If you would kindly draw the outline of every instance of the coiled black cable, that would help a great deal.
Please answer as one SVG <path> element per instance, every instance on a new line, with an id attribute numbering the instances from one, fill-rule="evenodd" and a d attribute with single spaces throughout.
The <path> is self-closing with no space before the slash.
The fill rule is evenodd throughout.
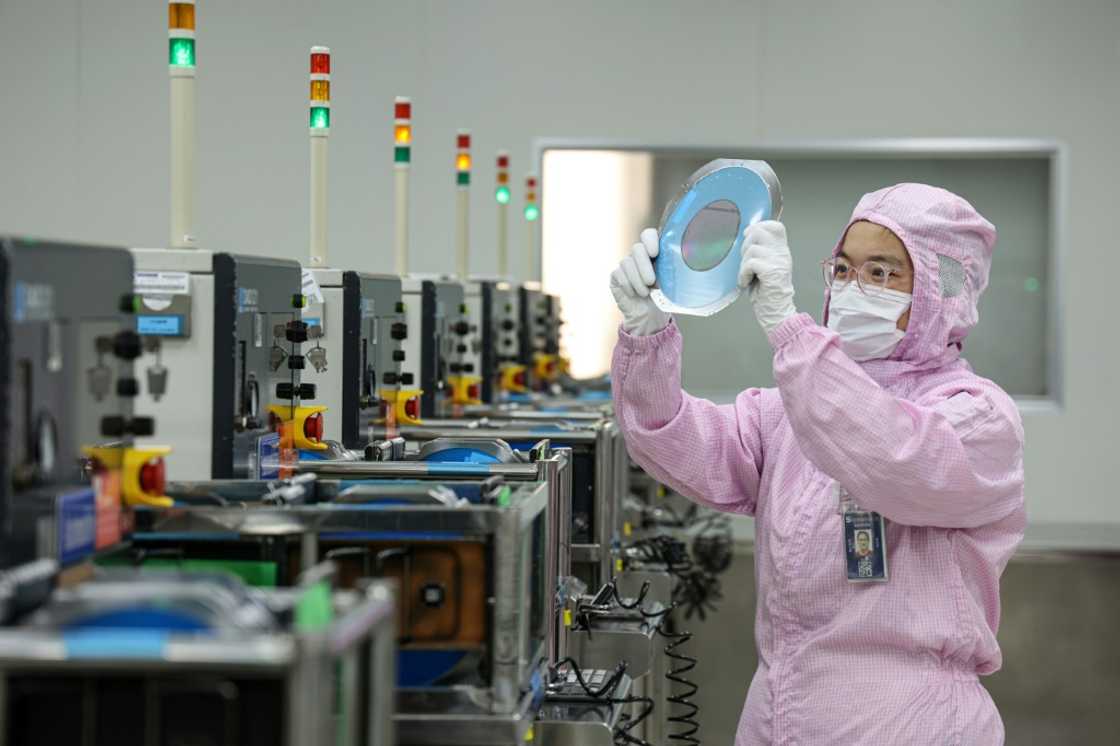
<path id="1" fill-rule="evenodd" d="M 701 741 L 697 736 L 701 725 L 697 719 L 701 707 L 691 699 L 699 693 L 699 685 L 684 676 L 695 669 L 698 662 L 696 658 L 683 654 L 679 649 L 693 639 L 690 632 L 669 632 L 664 629 L 664 625 L 659 625 L 656 632 L 671 641 L 664 650 L 667 657 L 678 664 L 675 668 L 670 668 L 666 674 L 666 679 L 677 687 L 666 700 L 670 707 L 670 716 L 666 721 L 682 728 L 667 736 L 668 740 L 693 746 L 700 746 Z M 674 712 L 673 707 L 683 709 L 683 712 Z"/>

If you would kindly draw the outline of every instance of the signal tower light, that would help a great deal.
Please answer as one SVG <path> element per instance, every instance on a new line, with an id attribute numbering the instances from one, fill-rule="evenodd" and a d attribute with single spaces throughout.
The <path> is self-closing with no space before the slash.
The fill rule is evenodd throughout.
<path id="1" fill-rule="evenodd" d="M 406 97 L 396 97 L 394 105 L 394 162 L 399 166 L 407 167 L 411 159 L 412 130 L 411 119 L 411 100 Z"/>
<path id="2" fill-rule="evenodd" d="M 195 48 L 195 0 L 171 0 L 168 4 L 169 18 L 169 63 L 171 75 L 175 77 L 194 77 L 196 61 Z"/>
<path id="3" fill-rule="evenodd" d="M 525 201 L 524 216 L 526 220 L 531 222 L 537 220 L 540 215 L 540 211 L 537 201 L 537 181 L 534 175 L 529 175 L 526 179 L 526 196 Z"/>
<path id="4" fill-rule="evenodd" d="M 457 134 L 457 148 L 456 165 L 457 177 L 456 182 L 458 186 L 463 187 L 469 186 L 471 165 L 470 147 L 471 139 L 469 132 L 465 130 L 460 130 Z"/>
<path id="5" fill-rule="evenodd" d="M 311 48 L 310 57 L 310 114 L 309 123 L 312 135 L 325 136 L 329 135 L 330 121 L 330 51 L 328 47 L 316 46 Z"/>
<path id="6" fill-rule="evenodd" d="M 510 202 L 511 196 L 508 184 L 509 180 L 509 157 L 507 152 L 502 151 L 497 154 L 497 182 L 495 194 L 495 198 L 498 203 L 504 205 Z"/>

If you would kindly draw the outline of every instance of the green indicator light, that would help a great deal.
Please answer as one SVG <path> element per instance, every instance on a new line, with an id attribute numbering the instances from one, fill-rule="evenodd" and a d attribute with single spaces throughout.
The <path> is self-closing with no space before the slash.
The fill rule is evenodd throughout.
<path id="1" fill-rule="evenodd" d="M 195 40 L 190 38 L 169 38 L 169 64 L 173 66 L 182 67 L 195 67 Z"/>
<path id="2" fill-rule="evenodd" d="M 495 195 L 496 201 L 501 204 L 508 204 L 510 201 L 510 190 L 505 186 L 499 186 L 496 190 Z"/>
<path id="3" fill-rule="evenodd" d="M 1024 288 L 1027 293 L 1035 293 L 1040 290 L 1041 284 L 1038 278 L 1032 277 L 1027 277 L 1024 283 Z"/>
<path id="4" fill-rule="evenodd" d="M 394 150 L 394 163 L 410 163 L 410 148 L 406 146 L 397 146 Z"/>
<path id="5" fill-rule="evenodd" d="M 524 211 L 524 216 L 526 220 L 531 221 L 537 220 L 540 214 L 540 211 L 537 205 L 529 203 L 531 204 L 526 205 Z"/>
<path id="6" fill-rule="evenodd" d="M 470 184 L 470 172 L 458 172 L 457 175 L 456 183 L 461 186 L 465 186 Z"/>
<path id="7" fill-rule="evenodd" d="M 310 127 L 314 129 L 325 129 L 330 127 L 330 109 L 326 107 L 312 107 L 310 110 Z"/>

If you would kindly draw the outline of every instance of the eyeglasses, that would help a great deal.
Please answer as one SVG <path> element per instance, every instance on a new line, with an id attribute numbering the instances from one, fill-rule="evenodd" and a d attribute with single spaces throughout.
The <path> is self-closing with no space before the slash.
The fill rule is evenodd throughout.
<path id="1" fill-rule="evenodd" d="M 902 273 L 888 264 L 876 261 L 867 261 L 857 267 L 841 256 L 821 261 L 822 274 L 826 288 L 841 289 L 854 279 L 862 293 L 873 294 L 889 288 L 892 281 L 902 277 Z"/>

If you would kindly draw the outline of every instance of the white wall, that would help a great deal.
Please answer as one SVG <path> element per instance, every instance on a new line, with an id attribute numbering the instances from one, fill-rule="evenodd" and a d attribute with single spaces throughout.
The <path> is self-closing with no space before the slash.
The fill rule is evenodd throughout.
<path id="1" fill-rule="evenodd" d="M 1035 520 L 1120 523 L 1120 501 L 1113 472 L 1120 399 L 1114 380 L 1120 361 L 1115 324 L 1117 124 L 1120 119 L 1120 11 L 1115 0 L 1058 3 L 999 1 L 814 3 L 768 0 L 712 2 L 426 2 L 199 0 L 199 234 L 203 247 L 304 258 L 307 244 L 307 51 L 312 44 L 328 44 L 334 52 L 331 191 L 332 257 L 337 264 L 378 271 L 390 266 L 390 104 L 395 93 L 415 97 L 414 270 L 435 271 L 451 264 L 453 207 L 452 136 L 458 126 L 475 133 L 474 269 L 493 272 L 491 195 L 494 150 L 509 148 L 516 180 L 525 172 L 532 136 L 560 136 L 719 144 L 793 138 L 904 136 L 1050 136 L 1070 144 L 1068 254 L 1064 284 L 1067 400 L 1063 414 L 1028 417 L 1028 494 Z M 0 173 L 0 230 L 135 245 L 161 245 L 167 234 L 167 133 L 166 10 L 159 0 L 0 0 Z M 513 270 L 526 264 L 516 252 Z"/>

